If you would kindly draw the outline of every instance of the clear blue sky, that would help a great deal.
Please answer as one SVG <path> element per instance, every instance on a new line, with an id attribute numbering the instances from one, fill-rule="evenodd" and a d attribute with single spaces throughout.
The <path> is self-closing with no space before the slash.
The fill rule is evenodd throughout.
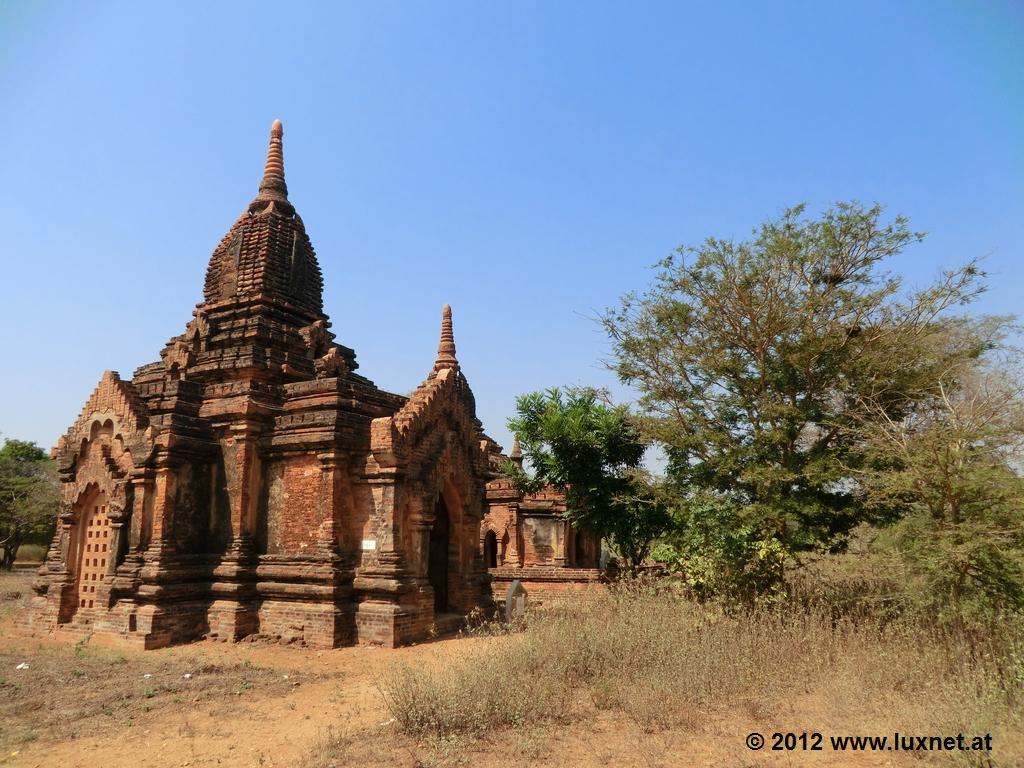
<path id="1" fill-rule="evenodd" d="M 432 367 L 442 303 L 453 304 L 458 352 L 487 430 L 508 447 L 506 423 L 517 393 L 558 384 L 613 384 L 600 362 L 608 345 L 590 316 L 651 279 L 651 265 L 680 243 L 697 243 L 708 235 L 744 237 L 759 221 L 803 200 L 816 210 L 843 198 L 882 202 L 931 235 L 894 267 L 918 284 L 937 270 L 983 254 L 996 278 L 980 309 L 1016 313 L 1024 285 L 1024 2 L 654 2 L 79 3 L 3 0 L 0 4 L 0 255 L 0 433 L 50 446 L 73 421 L 105 368 L 129 376 L 190 320 L 211 250 L 257 191 L 271 120 L 283 119 L 289 195 L 303 217 L 325 273 L 325 305 L 340 342 L 356 348 L 363 373 L 388 390 L 409 393 Z"/>

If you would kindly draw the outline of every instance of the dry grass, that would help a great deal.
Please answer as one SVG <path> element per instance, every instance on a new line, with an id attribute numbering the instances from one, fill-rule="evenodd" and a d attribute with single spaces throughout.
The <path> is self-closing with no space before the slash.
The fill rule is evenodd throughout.
<path id="1" fill-rule="evenodd" d="M 25 544 L 20 546 L 15 560 L 20 563 L 26 563 L 37 564 L 42 563 L 45 558 L 47 547 L 39 544 Z"/>
<path id="2" fill-rule="evenodd" d="M 533 616 L 524 632 L 496 638 L 489 645 L 442 669 L 398 668 L 382 680 L 382 693 L 401 733 L 418 740 L 472 739 L 514 728 L 519 738 L 549 726 L 608 714 L 631 721 L 641 733 L 670 738 L 673 732 L 693 730 L 701 721 L 730 712 L 770 728 L 841 733 L 994 734 L 1002 766 L 1024 763 L 1024 746 L 1017 735 L 1024 725 L 1019 709 L 1024 693 L 1024 632 L 1018 627 L 998 634 L 950 630 L 866 616 L 836 617 L 832 611 L 803 607 L 763 609 L 732 615 L 717 608 L 697 605 L 672 592 L 640 586 L 601 596 L 576 609 Z M 796 711 L 814 722 L 784 723 L 783 713 Z M 930 755 L 939 760 L 962 759 L 964 755 Z"/>
<path id="3" fill-rule="evenodd" d="M 36 571 L 20 569 L 9 572 L 0 571 L 0 622 L 13 618 L 16 613 L 27 607 L 32 596 L 31 583 Z"/>
<path id="4" fill-rule="evenodd" d="M 506 768 L 510 765 L 579 766 L 774 765 L 912 766 L 931 761 L 993 767 L 1024 765 L 1024 652 L 1024 629 L 1006 622 L 996 631 L 949 631 L 904 620 L 855 600 L 847 611 L 829 593 L 791 602 L 788 607 L 736 613 L 689 601 L 672 590 L 648 585 L 597 596 L 570 609 L 531 614 L 518 632 L 483 624 L 474 631 L 491 636 L 396 651 L 367 651 L 352 658 L 376 658 L 383 670 L 398 657 L 410 662 L 386 672 L 378 685 L 391 714 L 387 714 L 365 676 L 340 696 L 358 702 L 359 719 L 324 715 L 335 728 L 309 755 L 308 765 L 425 768 Z M 304 674 L 241 663 L 233 656 L 199 648 L 123 654 L 91 646 L 43 645 L 12 637 L 0 651 L 0 751 L 29 753 L 83 734 L 140 733 L 169 721 L 161 715 L 202 709 L 224 723 L 243 716 L 246 706 L 288 693 L 299 679 L 311 682 L 321 673 L 316 661 Z M 995 749 L 990 763 L 956 753 L 860 755 L 750 754 L 742 739 L 751 730 L 813 731 L 844 735 L 993 733 Z M 23 603 L 30 574 L 0 575 L 0 612 Z M 178 748 L 202 753 L 202 737 L 176 735 Z M 293 708 L 282 707 L 286 716 L 267 721 L 269 729 L 290 729 Z M 284 658 L 268 652 L 260 662 Z"/>

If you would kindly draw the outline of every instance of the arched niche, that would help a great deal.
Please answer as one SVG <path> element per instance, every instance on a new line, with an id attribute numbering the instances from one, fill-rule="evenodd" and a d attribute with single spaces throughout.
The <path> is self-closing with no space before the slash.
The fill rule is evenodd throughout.
<path id="1" fill-rule="evenodd" d="M 73 575 L 74 591 L 74 601 L 70 614 L 97 607 L 97 590 L 101 585 L 108 570 L 108 563 L 116 556 L 114 535 L 109 514 L 110 500 L 107 491 L 94 484 L 90 484 L 75 502 L 69 539 L 68 568 Z"/>
<path id="2" fill-rule="evenodd" d="M 433 590 L 435 614 L 448 612 L 451 575 L 451 541 L 452 535 L 451 515 L 443 494 L 439 494 L 434 507 L 434 520 L 431 526 L 429 537 L 427 563 L 427 579 Z"/>
<path id="3" fill-rule="evenodd" d="M 476 552 L 477 540 L 475 536 L 471 543 L 465 541 L 466 529 L 462 496 L 455 482 L 450 478 L 444 480 L 433 501 L 433 518 L 428 536 L 427 553 L 425 560 L 425 575 L 434 593 L 434 606 L 435 614 L 459 611 L 457 596 L 466 565 L 465 549 L 468 543 Z"/>
<path id="4" fill-rule="evenodd" d="M 498 540 L 496 534 L 493 530 L 488 529 L 484 536 L 483 555 L 484 553 L 484 566 L 487 568 L 496 568 L 499 562 L 498 547 Z"/>

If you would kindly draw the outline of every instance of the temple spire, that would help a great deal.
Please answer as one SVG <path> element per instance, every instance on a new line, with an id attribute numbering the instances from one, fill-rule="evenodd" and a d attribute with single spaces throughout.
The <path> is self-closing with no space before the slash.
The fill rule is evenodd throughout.
<path id="1" fill-rule="evenodd" d="M 264 172 L 259 188 L 259 193 L 253 204 L 271 201 L 284 203 L 288 202 L 284 170 L 283 147 L 283 126 L 280 120 L 275 120 L 271 127 L 270 138 Z"/>
<path id="2" fill-rule="evenodd" d="M 445 369 L 458 367 L 454 338 L 451 307 L 445 303 L 442 313 L 442 326 L 437 358 L 434 367 L 435 373 Z"/>
<path id="3" fill-rule="evenodd" d="M 510 458 L 513 464 L 522 469 L 523 459 L 519 440 L 517 436 L 514 436 L 512 448 L 510 454 Z"/>

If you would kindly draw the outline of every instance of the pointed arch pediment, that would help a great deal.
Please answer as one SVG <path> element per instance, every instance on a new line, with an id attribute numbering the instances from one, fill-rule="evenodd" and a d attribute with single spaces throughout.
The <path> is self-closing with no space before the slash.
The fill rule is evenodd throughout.
<path id="1" fill-rule="evenodd" d="M 466 443 L 484 454 L 482 432 L 475 411 L 475 401 L 464 376 L 456 367 L 439 371 L 423 382 L 401 408 L 391 416 L 374 419 L 371 426 L 371 449 L 380 464 L 390 466 L 407 459 L 424 440 L 440 429 L 453 430 L 464 436 Z"/>
<path id="2" fill-rule="evenodd" d="M 155 429 L 151 427 L 147 410 L 131 383 L 122 380 L 116 371 L 106 371 L 73 425 L 59 440 L 55 451 L 59 469 L 70 469 L 96 435 L 102 431 L 113 441 L 117 441 L 126 453 L 130 454 L 136 463 L 147 458 L 152 448 Z"/>

